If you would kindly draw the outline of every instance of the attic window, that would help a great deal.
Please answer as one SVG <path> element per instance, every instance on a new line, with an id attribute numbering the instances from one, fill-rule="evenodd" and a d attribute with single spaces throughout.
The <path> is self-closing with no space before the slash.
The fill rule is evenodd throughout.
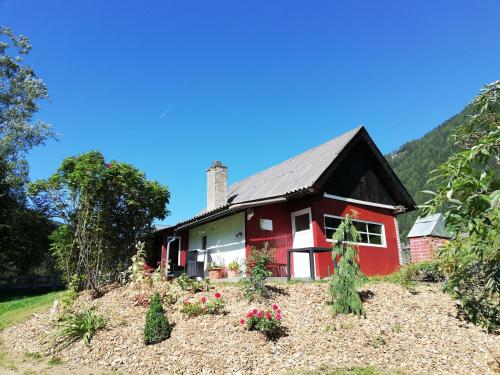
<path id="1" fill-rule="evenodd" d="M 371 222 L 359 220 L 352 220 L 361 237 L 361 238 L 358 244 L 363 245 L 367 245 L 379 247 L 386 247 L 384 224 Z M 324 215 L 324 227 L 326 240 L 332 243 L 332 237 L 340 224 L 343 218 L 336 216 Z"/>

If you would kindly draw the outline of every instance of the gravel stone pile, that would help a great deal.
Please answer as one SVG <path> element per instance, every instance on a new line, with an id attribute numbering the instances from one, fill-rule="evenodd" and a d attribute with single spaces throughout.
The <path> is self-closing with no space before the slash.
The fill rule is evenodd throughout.
<path id="1" fill-rule="evenodd" d="M 226 315 L 206 315 L 187 319 L 179 313 L 183 298 L 190 298 L 185 293 L 174 306 L 166 306 L 169 321 L 175 324 L 171 338 L 157 345 L 147 346 L 142 342 L 146 308 L 134 303 L 137 291 L 129 287 L 119 287 L 111 290 L 99 299 L 90 302 L 87 295 L 80 296 L 77 305 L 95 306 L 99 312 L 110 317 L 109 326 L 94 337 L 89 348 L 80 341 L 58 353 L 66 365 L 74 368 L 93 367 L 136 374 L 283 374 L 295 369 L 316 369 L 323 366 L 338 367 L 371 365 L 384 370 L 398 369 L 409 374 L 493 374 L 495 365 L 500 357 L 500 341 L 498 336 L 488 334 L 477 327 L 458 319 L 455 303 L 449 296 L 441 292 L 436 284 L 419 284 L 414 295 L 401 286 L 384 283 L 375 283 L 365 286 L 374 294 L 364 303 L 367 318 L 352 316 L 332 316 L 328 304 L 328 285 L 320 283 L 301 283 L 297 284 L 275 284 L 280 289 L 266 304 L 246 302 L 238 285 L 215 285 L 216 291 L 221 293 L 226 301 Z M 7 349 L 16 352 L 33 352 L 48 353 L 54 331 L 54 316 L 47 312 L 36 315 L 27 321 L 0 332 L 0 337 Z M 251 308 L 270 307 L 275 302 L 281 307 L 286 334 L 275 342 L 266 340 L 260 333 L 247 331 L 239 322 Z M 197 293 L 193 298 L 211 295 L 214 291 L 208 293 Z"/>

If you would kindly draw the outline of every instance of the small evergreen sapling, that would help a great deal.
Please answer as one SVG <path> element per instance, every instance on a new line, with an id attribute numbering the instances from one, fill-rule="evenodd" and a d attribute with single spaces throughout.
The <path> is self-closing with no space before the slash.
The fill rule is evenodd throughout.
<path id="1" fill-rule="evenodd" d="M 148 311 L 146 315 L 146 321 L 144 331 L 144 341 L 146 345 L 156 344 L 165 340 L 169 338 L 172 330 L 172 327 L 169 322 L 166 316 L 162 306 L 159 294 L 155 293 L 152 297 L 150 305 Z"/>
<path id="2" fill-rule="evenodd" d="M 351 217 L 357 217 L 357 212 L 352 210 L 351 215 L 347 215 L 341 223 L 333 236 L 333 244 L 332 255 L 333 259 L 340 258 L 336 269 L 330 283 L 330 293 L 332 300 L 332 309 L 335 315 L 336 313 L 347 314 L 352 313 L 358 315 L 365 315 L 361 299 L 356 289 L 366 281 L 366 276 L 360 271 L 358 251 L 356 243 L 360 241 L 360 235 L 356 229 Z"/>

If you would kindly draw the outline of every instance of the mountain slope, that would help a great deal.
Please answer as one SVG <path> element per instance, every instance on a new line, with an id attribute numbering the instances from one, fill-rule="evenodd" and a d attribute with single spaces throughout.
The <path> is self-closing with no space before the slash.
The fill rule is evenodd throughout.
<path id="1" fill-rule="evenodd" d="M 435 186 L 427 184 L 430 172 L 448 159 L 456 147 L 448 139 L 451 132 L 459 125 L 464 122 L 470 110 L 467 106 L 463 111 L 449 119 L 419 139 L 407 143 L 403 145 L 397 150 L 385 156 L 389 163 L 415 200 L 417 204 L 422 204 L 430 197 L 420 192 L 424 190 L 433 190 Z M 403 242 L 406 242 L 406 237 L 414 222 L 418 215 L 418 212 L 410 212 L 399 216 L 398 220 L 401 238 Z"/>

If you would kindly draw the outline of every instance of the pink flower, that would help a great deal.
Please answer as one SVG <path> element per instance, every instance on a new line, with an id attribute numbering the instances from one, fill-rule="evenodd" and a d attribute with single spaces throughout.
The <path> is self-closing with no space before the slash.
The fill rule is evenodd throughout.
<path id="1" fill-rule="evenodd" d="M 206 302 L 206 297 L 201 297 L 201 302 L 204 303 Z"/>
<path id="2" fill-rule="evenodd" d="M 252 310 L 253 314 L 257 314 L 258 312 L 258 310 L 256 309 L 254 309 Z"/>
<path id="3" fill-rule="evenodd" d="M 253 312 L 249 312 L 246 316 L 248 318 L 254 317 L 252 316 L 254 315 Z"/>
<path id="4" fill-rule="evenodd" d="M 282 318 L 282 317 L 279 313 L 277 316 L 276 314 L 276 319 L 279 320 L 283 319 Z"/>
<path id="5" fill-rule="evenodd" d="M 245 324 L 245 320 L 243 319 L 241 319 L 240 322 L 241 325 Z"/>
<path id="6" fill-rule="evenodd" d="M 279 310 L 278 308 L 276 311 L 277 314 L 280 314 L 281 312 L 280 308 Z"/>
<path id="7" fill-rule="evenodd" d="M 266 312 L 266 318 L 268 319 L 272 319 L 272 315 L 269 311 L 267 314 Z"/>
<path id="8" fill-rule="evenodd" d="M 278 310 L 278 306 L 279 305 L 275 304 L 272 306 L 274 310 Z"/>
<path id="9" fill-rule="evenodd" d="M 261 312 L 260 311 L 257 315 L 258 318 L 262 318 L 263 317 L 263 313 Z"/>
<path id="10" fill-rule="evenodd" d="M 221 294 L 217 292 L 217 293 L 214 294 L 215 298 L 219 299 L 220 297 L 221 299 Z"/>

